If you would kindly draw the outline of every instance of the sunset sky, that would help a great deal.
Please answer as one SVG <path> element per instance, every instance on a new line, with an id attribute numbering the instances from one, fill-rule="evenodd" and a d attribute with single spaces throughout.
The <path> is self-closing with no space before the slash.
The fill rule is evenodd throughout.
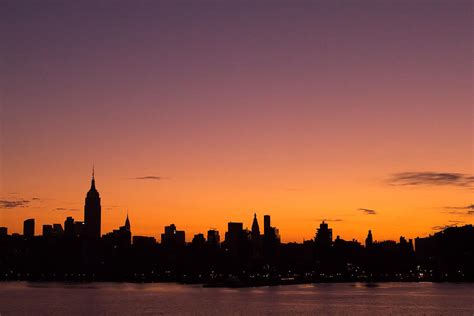
<path id="1" fill-rule="evenodd" d="M 461 225 L 474 223 L 472 32 L 472 1 L 96 1 L 3 1 L 0 5 L 0 226 L 7 226 L 10 232 L 22 232 L 23 219 L 36 218 L 36 235 L 46 223 L 63 223 L 67 215 L 83 221 L 84 200 L 95 164 L 96 183 L 102 199 L 102 233 L 122 226 L 128 209 L 134 235 L 158 236 L 170 222 L 186 232 L 186 240 L 214 226 L 224 236 L 228 221 L 239 221 L 249 228 L 255 211 L 263 228 L 263 214 L 270 214 L 285 243 L 313 238 L 320 220 L 327 219 L 335 237 L 363 240 L 371 228 L 375 240 L 423 237 L 447 225 Z"/>

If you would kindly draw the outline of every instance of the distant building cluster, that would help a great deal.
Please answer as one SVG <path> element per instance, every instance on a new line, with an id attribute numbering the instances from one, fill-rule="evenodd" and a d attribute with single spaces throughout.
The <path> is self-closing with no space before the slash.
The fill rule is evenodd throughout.
<path id="1" fill-rule="evenodd" d="M 23 234 L 8 234 L 7 227 L 0 227 L 0 279 L 79 280 L 178 281 L 187 282 L 201 282 L 213 286 L 238 286 L 325 281 L 353 281 L 474 280 L 474 230 L 472 226 L 452 227 L 427 238 L 415 238 L 415 244 L 401 236 L 399 242 L 391 241 L 375 242 L 369 229 L 364 245 L 355 240 L 345 241 L 338 236 L 334 240 L 332 230 L 324 220 L 317 229 L 314 239 L 301 243 L 281 243 L 278 228 L 271 226 L 271 215 L 263 215 L 263 235 L 255 213 L 250 231 L 240 222 L 229 222 L 223 241 L 217 229 L 208 230 L 207 235 L 197 234 L 187 244 L 184 231 L 178 230 L 175 224 L 165 225 L 160 244 L 153 237 L 133 236 L 128 213 L 123 226 L 106 234 L 101 235 L 101 205 L 93 174 L 90 189 L 85 197 L 84 222 L 68 217 L 63 224 L 42 225 L 42 235 L 35 236 L 35 219 L 24 220 Z"/>

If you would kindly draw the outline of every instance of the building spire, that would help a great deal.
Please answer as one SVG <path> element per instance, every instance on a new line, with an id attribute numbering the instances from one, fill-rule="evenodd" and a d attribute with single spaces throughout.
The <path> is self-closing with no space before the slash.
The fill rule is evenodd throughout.
<path id="1" fill-rule="evenodd" d="M 92 169 L 92 175 L 91 186 L 91 190 L 96 190 L 95 185 L 95 169 L 93 164 Z"/>
<path id="2" fill-rule="evenodd" d="M 252 235 L 256 236 L 256 237 L 260 235 L 260 232 L 258 223 L 256 213 L 254 213 L 254 217 L 252 225 Z"/>
<path id="3" fill-rule="evenodd" d="M 84 220 L 85 230 L 84 234 L 87 238 L 92 239 L 99 239 L 101 236 L 101 211 L 100 196 L 95 186 L 95 173 L 94 166 L 92 166 L 92 173 L 91 186 L 87 194 L 85 199 L 84 214 Z"/>
<path id="4" fill-rule="evenodd" d="M 130 223 L 128 214 L 128 210 L 127 209 L 127 214 L 125 223 L 125 227 L 129 230 L 130 230 Z"/>

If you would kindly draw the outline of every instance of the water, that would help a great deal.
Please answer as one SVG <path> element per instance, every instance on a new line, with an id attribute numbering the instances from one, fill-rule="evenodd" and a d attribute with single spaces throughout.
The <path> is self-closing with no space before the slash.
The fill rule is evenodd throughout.
<path id="1" fill-rule="evenodd" d="M 369 286 L 361 283 L 329 284 L 315 284 L 236 289 L 218 288 L 203 288 L 196 285 L 162 284 L 98 283 L 82 284 L 13 282 L 0 284 L 0 315 L 138 315 L 174 314 L 195 315 L 257 315 L 261 314 L 300 315 L 312 314 L 353 315 L 474 315 L 474 284 L 397 283 L 382 283 Z"/>

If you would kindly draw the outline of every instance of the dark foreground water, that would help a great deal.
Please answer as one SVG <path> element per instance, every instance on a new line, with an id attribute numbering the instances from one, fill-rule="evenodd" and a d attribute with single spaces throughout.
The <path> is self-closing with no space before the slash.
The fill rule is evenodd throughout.
<path id="1" fill-rule="evenodd" d="M 192 285 L 162 284 L 97 283 L 83 284 L 11 282 L 13 283 L 0 283 L 0 315 L 139 315 L 174 314 L 197 315 L 257 315 L 261 314 L 304 315 L 326 314 L 341 315 L 474 315 L 474 284 L 395 283 L 384 283 L 367 285 L 360 283 L 295 285 L 271 287 L 229 289 L 225 288 L 204 288 Z"/>

